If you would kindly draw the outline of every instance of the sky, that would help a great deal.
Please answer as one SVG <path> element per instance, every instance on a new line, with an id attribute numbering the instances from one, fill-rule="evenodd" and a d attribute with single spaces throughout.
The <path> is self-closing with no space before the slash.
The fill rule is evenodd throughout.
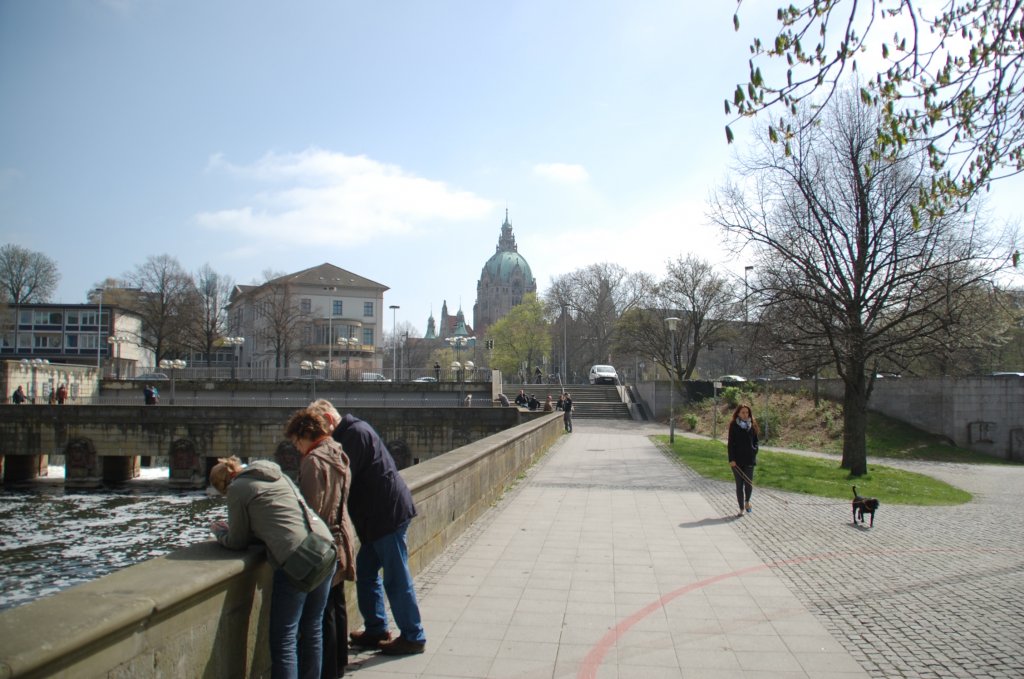
<path id="1" fill-rule="evenodd" d="M 661 278 L 668 261 L 694 253 L 743 280 L 744 255 L 731 252 L 706 217 L 708 193 L 726 178 L 733 150 L 751 139 L 742 123 L 732 148 L 725 142 L 723 101 L 747 74 L 749 39 L 770 32 L 777 2 L 746 0 L 741 31 L 732 30 L 733 2 L 570 0 L 459 1 L 237 0 L 0 0 L 0 241 L 44 253 L 57 263 L 62 277 L 53 301 L 79 303 L 103 278 L 124 276 L 152 256 L 171 255 L 192 273 L 205 264 L 241 284 L 261 282 L 265 272 L 290 273 L 328 262 L 387 286 L 384 306 L 399 305 L 394 316 L 420 336 L 446 300 L 452 314 L 461 306 L 470 322 L 481 268 L 495 250 L 506 213 L 542 294 L 554 278 L 596 262 L 611 262 Z M 1008 220 L 1019 214 L 1013 191 L 997 186 L 992 193 L 993 211 Z"/>

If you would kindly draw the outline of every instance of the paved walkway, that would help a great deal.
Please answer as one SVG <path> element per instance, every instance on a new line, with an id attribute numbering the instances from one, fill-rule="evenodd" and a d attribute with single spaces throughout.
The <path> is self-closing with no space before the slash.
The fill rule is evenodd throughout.
<path id="1" fill-rule="evenodd" d="M 529 474 L 417 579 L 428 640 L 426 654 L 399 659 L 360 653 L 348 669 L 351 677 L 492 678 L 693 678 L 1024 677 L 1024 624 L 1018 607 L 1024 599 L 1024 515 L 1019 497 L 1024 468 L 927 465 L 927 470 L 977 494 L 975 503 L 949 508 L 881 506 L 871 531 L 850 525 L 850 503 L 755 490 L 753 515 L 735 518 L 732 484 L 704 480 L 670 459 L 647 436 L 665 429 L 625 422 L 577 421 L 576 432 L 562 438 Z"/>

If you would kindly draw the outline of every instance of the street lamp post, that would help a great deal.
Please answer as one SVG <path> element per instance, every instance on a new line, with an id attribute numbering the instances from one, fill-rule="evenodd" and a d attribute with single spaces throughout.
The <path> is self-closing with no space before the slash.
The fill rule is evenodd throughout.
<path id="1" fill-rule="evenodd" d="M 159 362 L 160 367 L 167 370 L 171 373 L 171 392 L 170 405 L 175 405 L 176 385 L 176 371 L 185 368 L 187 364 L 183 359 L 164 359 Z"/>
<path id="2" fill-rule="evenodd" d="M 329 297 L 328 300 L 328 330 L 326 343 L 328 348 L 327 364 L 328 368 L 327 378 L 330 379 L 330 368 L 332 361 L 332 350 L 334 341 L 333 332 L 334 299 Z M 333 292 L 337 291 L 337 286 L 325 286 L 324 291 Z"/>
<path id="3" fill-rule="evenodd" d="M 676 361 L 675 356 L 675 334 L 677 326 L 681 319 L 677 317 L 670 317 L 665 319 L 668 326 L 670 337 L 670 368 L 669 372 L 670 382 L 670 410 L 669 415 L 670 443 L 674 443 L 674 394 L 675 388 L 674 384 L 676 375 L 675 365 Z"/>
<path id="4" fill-rule="evenodd" d="M 224 337 L 221 341 L 222 345 L 232 347 L 233 356 L 231 372 L 231 379 L 236 380 L 236 371 L 239 361 L 239 348 L 245 341 L 244 337 L 239 336 L 237 337 Z"/>
<path id="5" fill-rule="evenodd" d="M 396 324 L 397 310 L 401 307 L 398 305 L 390 305 L 389 307 L 393 312 L 393 331 L 392 335 L 393 355 L 393 374 L 392 381 L 397 383 L 397 343 Z"/>
<path id="6" fill-rule="evenodd" d="M 93 291 L 99 294 L 97 328 L 97 378 L 102 381 L 101 362 L 101 354 L 102 338 L 104 331 L 102 324 L 103 288 L 97 288 Z"/>
<path id="7" fill-rule="evenodd" d="M 107 342 L 111 347 L 115 348 L 115 369 L 116 379 L 120 380 L 120 356 L 121 354 L 120 347 L 122 343 L 129 341 L 129 337 L 122 335 L 107 336 Z"/>
<path id="8" fill-rule="evenodd" d="M 567 306 L 563 304 L 562 309 L 563 339 L 563 349 L 561 371 L 561 377 L 562 391 L 565 392 L 564 385 L 567 379 L 567 323 L 568 319 L 567 312 Z"/>
<path id="9" fill-rule="evenodd" d="M 311 371 L 312 383 L 312 399 L 316 401 L 316 381 L 318 372 L 324 369 L 327 364 L 322 360 L 308 361 L 310 360 L 304 360 L 300 362 L 300 369 L 306 371 Z"/>
<path id="10" fill-rule="evenodd" d="M 346 338 L 344 337 L 339 337 L 337 341 L 338 345 L 347 347 L 345 378 L 346 382 L 350 380 L 350 370 L 352 353 L 352 349 L 360 345 L 360 340 L 355 337 Z"/>

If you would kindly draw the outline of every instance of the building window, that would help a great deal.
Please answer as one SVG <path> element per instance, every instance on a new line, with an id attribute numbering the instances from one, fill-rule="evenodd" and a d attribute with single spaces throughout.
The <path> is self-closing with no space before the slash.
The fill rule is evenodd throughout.
<path id="1" fill-rule="evenodd" d="M 62 325 L 62 315 L 60 312 L 40 311 L 35 311 L 33 321 L 35 325 L 54 325 L 58 326 Z"/>
<path id="2" fill-rule="evenodd" d="M 364 317 L 374 317 L 374 302 L 364 302 L 364 309 L 363 313 Z"/>
<path id="3" fill-rule="evenodd" d="M 311 298 L 302 298 L 300 301 L 300 308 L 301 312 L 306 314 L 311 313 Z"/>
<path id="4" fill-rule="evenodd" d="M 332 316 L 339 316 L 343 315 L 343 300 L 332 300 Z"/>
<path id="5" fill-rule="evenodd" d="M 33 344 L 34 348 L 46 349 L 47 348 L 61 348 L 61 335 L 53 335 L 35 334 Z"/>
<path id="6" fill-rule="evenodd" d="M 372 328 L 363 328 L 363 332 L 362 345 L 374 345 L 374 332 Z"/>
<path id="7" fill-rule="evenodd" d="M 79 315 L 77 311 L 69 311 L 66 315 L 66 326 L 78 326 L 79 322 Z"/>

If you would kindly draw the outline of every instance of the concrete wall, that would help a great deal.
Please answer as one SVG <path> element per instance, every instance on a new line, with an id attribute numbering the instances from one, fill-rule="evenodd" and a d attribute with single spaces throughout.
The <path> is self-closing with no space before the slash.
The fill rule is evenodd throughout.
<path id="1" fill-rule="evenodd" d="M 81 679 L 96 677 L 135 679 L 256 678 L 269 677 L 267 630 L 270 572 L 261 548 L 232 553 L 211 542 L 195 545 L 19 607 L 0 612 L 0 679 L 54 677 Z M 419 513 L 408 533 L 411 569 L 417 573 L 440 553 L 558 439 L 562 432 L 560 414 L 548 414 L 402 471 L 413 492 Z M 358 625 L 353 594 L 349 597 L 351 622 Z"/>
<path id="2" fill-rule="evenodd" d="M 97 393 L 97 370 L 95 366 L 51 363 L 35 366 L 12 360 L 0 361 L 0 403 L 11 403 L 12 394 L 20 384 L 29 397 L 35 396 L 35 403 L 47 403 L 50 392 L 56 390 L 61 383 L 67 385 L 69 392 L 68 404 L 93 402 Z"/>
<path id="3" fill-rule="evenodd" d="M 875 383 L 869 404 L 869 409 L 909 423 L 928 432 L 943 435 L 958 446 L 995 457 L 1024 461 L 1024 377 L 986 377 L 967 378 L 923 378 L 879 379 Z M 820 396 L 841 402 L 844 388 L 841 380 L 819 380 Z M 772 389 L 809 390 L 813 388 L 813 381 L 773 382 Z"/>
<path id="4" fill-rule="evenodd" d="M 13 470 L 13 456 L 65 455 L 70 443 L 80 440 L 89 441 L 97 456 L 169 456 L 181 440 L 202 459 L 237 455 L 244 457 L 272 457 L 282 439 L 283 426 L 302 402 L 294 407 L 200 406 L 155 407 L 151 406 L 3 406 L 0 421 L 0 460 L 5 459 Z M 349 412 L 372 423 L 386 442 L 404 441 L 412 457 L 424 460 L 512 427 L 530 415 L 513 408 L 363 408 L 348 410 L 339 405 L 342 412 Z"/>

